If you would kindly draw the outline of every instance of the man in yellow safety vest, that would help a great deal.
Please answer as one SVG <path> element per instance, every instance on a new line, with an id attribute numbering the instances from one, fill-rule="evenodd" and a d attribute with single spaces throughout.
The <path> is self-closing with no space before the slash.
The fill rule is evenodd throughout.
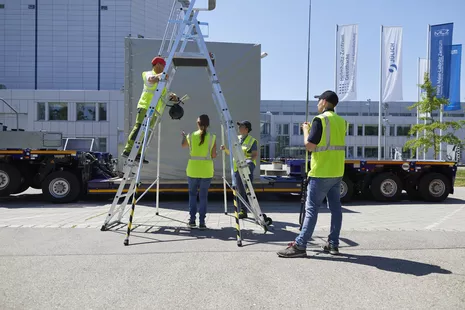
<path id="1" fill-rule="evenodd" d="M 303 123 L 304 141 L 307 150 L 311 152 L 311 168 L 308 174 L 309 180 L 307 188 L 306 209 L 305 218 L 299 236 L 284 249 L 276 253 L 281 257 L 305 257 L 307 244 L 313 233 L 317 220 L 318 210 L 326 196 L 331 215 L 330 233 L 326 243 L 323 247 L 323 251 L 335 255 L 339 254 L 339 237 L 342 224 L 342 211 L 340 199 L 340 184 L 344 174 L 345 156 L 345 139 L 347 127 L 347 122 L 341 117 L 335 113 L 334 109 L 339 101 L 337 94 L 332 91 L 325 91 L 322 95 L 314 97 L 319 99 L 318 104 L 318 115 L 312 120 L 311 131 L 308 123 Z"/>
<path id="2" fill-rule="evenodd" d="M 247 120 L 245 120 L 237 123 L 239 130 L 240 135 L 238 137 L 243 151 L 245 155 L 246 159 L 250 172 L 249 178 L 252 183 L 253 180 L 253 176 L 256 165 L 256 161 L 258 154 L 258 143 L 256 139 L 249 134 L 252 130 L 251 123 Z M 244 186 L 240 177 L 235 160 L 233 164 L 234 171 L 237 188 L 238 193 L 247 201 L 247 198 Z M 247 218 L 247 209 L 239 199 L 238 205 L 241 209 L 239 216 L 240 219 Z M 225 151 L 228 156 L 230 151 L 222 144 L 221 149 Z"/>
<path id="3" fill-rule="evenodd" d="M 156 57 L 152 59 L 152 70 L 142 72 L 143 86 L 143 90 L 137 105 L 137 115 L 135 124 L 130 134 L 122 155 L 124 157 L 128 157 L 131 151 L 140 128 L 159 82 L 161 79 L 166 63 L 162 57 Z M 161 114 L 163 113 L 163 102 L 165 98 L 167 90 L 165 87 L 155 109 Z M 174 93 L 170 93 L 170 101 L 179 101 L 179 99 Z M 154 114 L 151 119 L 150 128 L 154 126 L 157 116 Z M 142 148 L 141 144 L 136 160 L 139 160 Z M 149 162 L 144 159 L 144 164 Z M 168 74 L 166 74 L 166 79 L 168 79 Z"/>

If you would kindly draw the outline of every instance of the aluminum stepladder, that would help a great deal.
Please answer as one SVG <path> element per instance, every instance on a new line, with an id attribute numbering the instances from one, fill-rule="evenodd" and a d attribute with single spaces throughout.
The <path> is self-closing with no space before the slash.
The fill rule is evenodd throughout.
<path id="1" fill-rule="evenodd" d="M 205 10 L 209 11 L 214 9 L 216 5 L 216 0 L 209 0 L 207 9 L 194 8 L 196 0 L 175 0 L 173 6 L 170 19 L 167 26 L 159 52 L 159 56 L 166 57 L 165 69 L 155 91 L 151 102 L 135 140 L 134 145 L 126 161 L 123 171 L 123 177 L 109 211 L 101 228 L 102 231 L 108 230 L 111 224 L 121 224 L 122 217 L 130 197 L 132 197 L 131 210 L 124 244 L 128 245 L 134 213 L 136 203 L 158 180 L 151 184 L 140 197 L 136 200 L 140 179 L 140 172 L 144 161 L 136 161 L 136 157 L 140 148 L 142 160 L 148 144 L 152 137 L 153 129 L 157 127 L 160 132 L 160 123 L 169 93 L 167 92 L 160 109 L 156 110 L 157 104 L 162 95 L 162 91 L 165 87 L 169 89 L 177 68 L 181 66 L 196 67 L 204 67 L 209 75 L 212 86 L 212 93 L 213 101 L 218 111 L 221 120 L 222 128 L 226 128 L 228 144 L 230 167 L 232 171 L 234 160 L 235 162 L 245 190 L 248 201 L 236 193 L 237 183 L 232 175 L 232 189 L 236 199 L 234 205 L 235 209 L 237 246 L 242 246 L 242 241 L 238 216 L 237 200 L 240 199 L 254 216 L 255 222 L 267 232 L 272 220 L 262 213 L 249 176 L 250 172 L 235 129 L 235 125 L 232 119 L 213 64 L 214 60 L 213 56 L 208 50 L 200 28 L 201 23 L 197 19 L 199 12 Z M 188 53 L 184 52 L 187 42 L 195 41 L 200 52 L 194 53 Z M 167 52 L 163 52 L 168 30 L 170 23 L 174 23 L 173 30 Z M 157 117 L 153 127 L 149 128 L 152 117 Z M 117 219 L 111 222 L 114 215 L 118 215 Z M 164 79 L 169 71 L 169 80 Z M 125 186 L 129 183 L 129 187 L 126 192 Z M 182 6 L 176 10 L 176 4 Z M 121 198 L 125 199 L 119 204 Z"/>

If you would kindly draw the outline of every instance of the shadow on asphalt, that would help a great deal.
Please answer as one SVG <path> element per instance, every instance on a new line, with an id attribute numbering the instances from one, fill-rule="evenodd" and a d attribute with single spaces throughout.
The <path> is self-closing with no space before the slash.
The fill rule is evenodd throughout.
<path id="1" fill-rule="evenodd" d="M 328 261 L 333 261 L 357 264 L 374 267 L 380 270 L 416 276 L 425 276 L 433 273 L 442 274 L 452 274 L 450 270 L 442 269 L 440 266 L 422 263 L 409 260 L 376 256 L 367 255 L 341 254 L 337 256 L 319 256 L 318 254 L 314 256 L 309 256 L 310 259 L 314 259 Z"/>
<path id="2" fill-rule="evenodd" d="M 163 226 L 143 225 L 134 224 L 131 229 L 130 240 L 130 246 L 154 243 L 191 240 L 200 239 L 212 239 L 224 241 L 237 241 L 235 227 L 223 227 L 219 229 L 209 229 L 203 230 L 187 228 L 187 222 L 177 221 L 183 226 Z M 274 221 L 267 234 L 258 224 L 254 229 L 241 229 L 241 235 L 243 247 L 251 246 L 257 244 L 267 244 L 283 246 L 288 243 L 294 240 L 299 232 L 287 230 L 289 228 L 299 229 L 299 225 L 286 222 Z M 314 235 L 309 244 L 309 248 L 316 247 L 320 247 L 325 241 L 325 237 L 321 237 Z M 352 240 L 345 238 L 340 238 L 341 244 L 340 248 L 349 248 L 356 247 L 360 244 Z M 109 231 L 120 234 L 125 235 L 127 230 L 127 224 L 120 224 L 112 227 Z M 183 237 L 187 237 L 167 240 L 165 238 L 161 239 L 156 238 L 157 235 Z M 139 231 L 134 232 L 135 228 Z"/>

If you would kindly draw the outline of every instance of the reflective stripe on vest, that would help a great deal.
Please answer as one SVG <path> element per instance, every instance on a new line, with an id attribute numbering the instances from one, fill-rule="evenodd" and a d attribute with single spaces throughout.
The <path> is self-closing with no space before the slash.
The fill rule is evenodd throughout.
<path id="1" fill-rule="evenodd" d="M 200 156 L 190 156 L 189 158 L 193 160 L 211 160 L 211 149 L 213 140 L 213 136 L 211 135 L 208 136 L 209 141 L 208 148 L 207 156 L 204 157 Z M 193 142 L 192 138 L 193 136 L 192 133 L 189 137 L 190 143 L 188 143 L 189 147 L 190 153 L 192 152 L 192 146 Z"/>
<path id="2" fill-rule="evenodd" d="M 325 146 L 316 147 L 316 149 L 312 152 L 320 152 L 334 150 L 345 150 L 345 146 L 331 146 L 330 143 L 330 123 L 329 119 L 326 115 L 322 114 L 321 117 L 324 119 L 325 123 L 326 130 L 325 131 L 325 142 L 326 140 Z"/>

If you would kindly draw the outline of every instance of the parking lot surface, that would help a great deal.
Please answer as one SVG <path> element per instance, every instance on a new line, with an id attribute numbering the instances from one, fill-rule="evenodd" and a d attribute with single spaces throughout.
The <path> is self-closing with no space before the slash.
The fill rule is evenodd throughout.
<path id="1" fill-rule="evenodd" d="M 274 309 L 283 308 L 308 309 L 465 309 L 465 189 L 459 188 L 445 202 L 437 204 L 405 202 L 386 204 L 358 201 L 343 205 L 343 230 L 341 234 L 341 256 L 335 257 L 322 253 L 319 248 L 329 232 L 330 214 L 326 208 L 321 208 L 315 233 L 309 246 L 307 259 L 282 259 L 275 253 L 295 238 L 299 231 L 298 221 L 300 202 L 294 198 L 287 201 L 261 200 L 261 208 L 274 221 L 271 231 L 265 234 L 261 228 L 249 220 L 241 220 L 243 247 L 236 247 L 235 226 L 232 204 L 225 215 L 222 200 L 211 201 L 209 205 L 206 231 L 187 229 L 188 210 L 187 201 L 160 200 L 159 216 L 155 214 L 154 200 L 149 198 L 136 207 L 129 247 L 123 245 L 127 227 L 124 223 L 104 232 L 100 230 L 112 200 L 90 200 L 64 205 L 43 203 L 38 195 L 22 195 L 0 201 L 0 270 L 1 278 L 0 309 L 106 309 L 110 308 L 195 309 Z M 122 221 L 127 223 L 127 211 Z"/>

